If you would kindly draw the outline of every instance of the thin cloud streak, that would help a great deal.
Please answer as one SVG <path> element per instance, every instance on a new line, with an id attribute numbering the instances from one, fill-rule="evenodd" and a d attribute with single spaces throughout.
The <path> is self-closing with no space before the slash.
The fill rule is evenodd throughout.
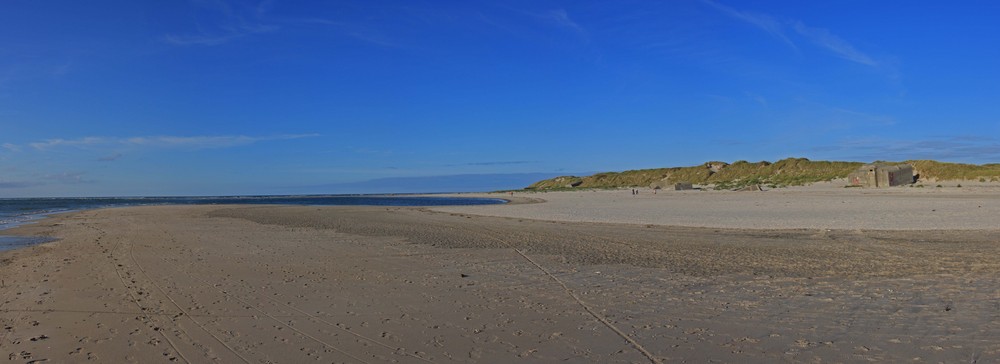
<path id="1" fill-rule="evenodd" d="M 276 31 L 280 28 L 274 25 L 266 24 L 263 20 L 270 7 L 269 2 L 262 2 L 252 7 L 243 7 L 235 8 L 222 1 L 215 2 L 202 2 L 197 4 L 208 9 L 212 12 L 221 13 L 222 17 L 214 30 L 199 29 L 196 34 L 167 34 L 161 37 L 162 42 L 178 46 L 217 46 L 238 39 L 253 35 Z"/>
<path id="2" fill-rule="evenodd" d="M 262 25 L 254 25 L 252 26 L 243 26 L 235 28 L 231 27 L 224 29 L 221 34 L 207 34 L 207 33 L 192 35 L 179 35 L 169 34 L 162 37 L 162 40 L 167 43 L 179 46 L 213 46 L 223 44 L 236 39 L 252 35 L 271 32 L 280 28 L 276 26 Z"/>
<path id="3" fill-rule="evenodd" d="M 898 122 L 896 116 L 855 110 L 840 106 L 836 106 L 797 97 L 796 101 L 803 107 L 811 111 L 809 119 L 824 121 L 828 128 L 832 126 L 838 126 L 845 129 L 861 129 L 870 130 L 874 127 L 886 127 L 896 125 Z M 820 131 L 814 126 L 809 127 L 815 131 Z"/>
<path id="4" fill-rule="evenodd" d="M 781 23 L 769 15 L 739 11 L 731 7 L 709 0 L 702 0 L 702 2 L 733 18 L 750 24 L 768 33 L 772 36 L 782 41 L 791 47 L 797 49 L 796 45 L 786 36 Z"/>
<path id="5" fill-rule="evenodd" d="M 5 143 L 1 146 L 5 149 L 6 149 L 11 152 L 15 152 L 16 153 L 21 151 L 21 147 L 10 143 Z"/>
<path id="6" fill-rule="evenodd" d="M 43 179 L 52 181 L 63 184 L 73 184 L 89 183 L 93 182 L 84 178 L 86 174 L 85 172 L 63 172 L 63 173 L 48 175 L 44 176 Z"/>
<path id="7" fill-rule="evenodd" d="M 874 67 L 880 66 L 879 62 L 856 48 L 849 42 L 835 35 L 827 29 L 810 27 L 799 20 L 788 22 L 796 33 L 810 42 L 831 52 L 837 56 L 846 60 Z M 730 17 L 752 25 L 768 33 L 793 48 L 798 49 L 796 45 L 786 34 L 785 25 L 769 15 L 740 11 L 728 6 L 709 0 L 700 0 L 704 3 Z"/>
<path id="8" fill-rule="evenodd" d="M 1000 139 L 962 136 L 947 137 L 931 138 L 919 140 L 897 140 L 882 138 L 870 138 L 844 141 L 835 145 L 816 146 L 811 150 L 825 154 L 836 155 L 840 158 L 846 157 L 855 160 L 894 160 L 898 161 L 916 159 L 953 160 L 968 161 L 974 163 L 986 163 L 995 162 L 1000 156 Z"/>
<path id="9" fill-rule="evenodd" d="M 98 159 L 98 161 L 103 162 L 108 162 L 115 161 L 121 158 L 124 155 L 121 153 L 114 153 L 114 154 L 102 157 Z"/>
<path id="10" fill-rule="evenodd" d="M 447 166 L 492 166 L 511 165 L 515 165 L 528 164 L 539 163 L 536 161 L 491 161 L 489 162 L 474 162 L 458 164 L 452 164 Z"/>
<path id="11" fill-rule="evenodd" d="M 878 66 L 878 62 L 867 55 L 859 51 L 848 42 L 834 35 L 828 29 L 808 27 L 798 20 L 792 25 L 796 32 L 817 45 L 827 49 L 842 58 L 855 62 L 871 66 Z"/>
<path id="12" fill-rule="evenodd" d="M 560 27 L 574 31 L 583 35 L 586 35 L 586 30 L 581 26 L 570 18 L 567 12 L 563 9 L 556 9 L 558 10 L 553 10 L 542 16 L 543 18 Z"/>
<path id="13" fill-rule="evenodd" d="M 16 189 L 32 187 L 42 185 L 42 183 L 32 182 L 8 181 L 10 182 L 0 182 L 0 189 Z"/>
<path id="14" fill-rule="evenodd" d="M 92 137 L 85 137 L 85 138 L 69 140 L 65 139 L 50 139 L 43 142 L 28 143 L 31 147 L 37 150 L 45 150 L 57 147 L 83 147 L 88 146 L 108 143 L 108 138 Z"/>
<path id="15" fill-rule="evenodd" d="M 293 18 L 289 19 L 276 19 L 272 21 L 283 25 L 287 28 L 293 28 L 319 25 L 334 28 L 337 34 L 359 41 L 373 45 L 389 48 L 405 48 L 405 46 L 380 33 L 377 29 L 373 29 L 362 24 L 319 18 Z"/>
<path id="16" fill-rule="evenodd" d="M 110 145 L 167 148 L 180 148 L 203 149 L 223 148 L 246 145 L 264 141 L 299 139 L 320 136 L 319 134 L 289 134 L 272 136 L 254 137 L 241 135 L 235 136 L 150 136 L 121 138 L 99 137 L 88 137 L 77 139 L 51 139 L 41 142 L 29 143 L 31 147 L 40 151 L 44 151 L 60 147 L 72 147 L 81 148 L 85 147 Z"/>

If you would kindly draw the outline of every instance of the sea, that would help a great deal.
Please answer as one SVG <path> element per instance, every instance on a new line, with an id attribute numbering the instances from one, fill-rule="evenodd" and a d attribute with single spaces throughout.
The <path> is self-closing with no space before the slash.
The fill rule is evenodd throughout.
<path id="1" fill-rule="evenodd" d="M 2 230 L 39 220 L 51 214 L 99 208 L 158 205 L 201 205 L 224 204 L 259 204 L 320 206 L 341 205 L 397 206 L 485 205 L 507 203 L 504 199 L 435 196 L 390 195 L 295 195 L 291 196 L 226 196 L 204 197 L 138 197 L 102 198 L 24 198 L 0 199 L 0 251 L 14 249 L 52 240 L 42 237 L 26 237 L 4 236 Z"/>

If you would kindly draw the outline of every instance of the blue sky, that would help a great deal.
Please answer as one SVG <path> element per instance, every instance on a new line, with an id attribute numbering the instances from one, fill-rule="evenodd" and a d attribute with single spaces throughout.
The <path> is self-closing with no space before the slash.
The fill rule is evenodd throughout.
<path id="1" fill-rule="evenodd" d="M 503 175 L 511 188 L 524 187 L 510 177 L 694 165 L 710 160 L 774 160 L 789 157 L 853 161 L 928 159 L 974 163 L 1000 162 L 1000 46 L 1000 4 L 991 1 L 941 2 L 920 1 L 752 2 L 704 0 L 650 1 L 176 1 L 11 1 L 4 2 L 0 16 L 0 197 L 39 196 L 260 194 L 362 192 L 366 180 L 439 181 L 439 176 Z M 433 185 L 403 183 L 397 192 L 434 190 Z"/>

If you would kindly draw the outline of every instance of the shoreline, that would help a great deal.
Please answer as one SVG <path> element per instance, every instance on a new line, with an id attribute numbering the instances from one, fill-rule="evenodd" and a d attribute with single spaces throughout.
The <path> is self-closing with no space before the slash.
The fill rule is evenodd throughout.
<path id="1" fill-rule="evenodd" d="M 341 194 L 337 195 L 284 195 L 262 196 L 211 196 L 193 197 L 189 196 L 171 197 L 154 196 L 146 197 L 83 197 L 61 198 L 8 198 L 0 200 L 21 201 L 31 201 L 43 206 L 22 207 L 25 209 L 33 208 L 37 211 L 29 213 L 21 212 L 10 215 L 0 212 L 0 251 L 3 251 L 36 244 L 38 239 L 43 237 L 24 237 L 8 233 L 22 226 L 29 225 L 57 215 L 83 211 L 136 206 L 154 206 L 244 204 L 303 206 L 336 206 L 342 204 L 339 200 L 327 201 L 331 199 L 375 199 L 366 202 L 371 206 L 395 206 L 373 203 L 381 199 L 393 199 L 402 206 L 430 206 L 425 198 L 448 199 L 455 197 L 466 199 L 489 200 L 491 204 L 510 204 L 531 203 L 532 199 L 516 198 L 480 197 L 459 196 L 440 194 Z M 288 201 L 282 204 L 270 202 L 275 200 Z M 66 201 L 80 201 L 75 204 Z M 454 201 L 445 201 L 445 203 L 454 203 Z M 46 202 L 51 206 L 45 207 Z M 58 201 L 54 205 L 51 201 Z M 316 201 L 320 203 L 309 203 Z"/>
<path id="2" fill-rule="evenodd" d="M 551 191 L 469 193 L 407 194 L 412 197 L 451 197 L 499 199 L 507 202 L 499 205 L 465 206 L 423 206 L 431 211 L 544 221 L 724 229 L 789 230 L 946 231 L 987 231 L 1000 229 L 988 216 L 1000 215 L 1000 184 L 969 181 L 940 181 L 949 186 L 967 183 L 962 189 L 897 187 L 885 189 L 842 188 L 836 181 L 754 192 L 716 191 L 681 191 L 640 189 L 640 195 L 632 196 L 629 189 L 613 189 L 566 191 Z M 23 241 L 39 238 L 15 233 L 21 228 L 60 216 L 86 211 L 119 207 L 100 207 L 42 214 L 40 218 L 0 230 L 0 236 Z"/>
<path id="3" fill-rule="evenodd" d="M 640 189 L 640 195 L 629 195 L 631 189 L 600 189 L 573 191 L 551 191 L 468 193 L 406 194 L 410 197 L 450 197 L 498 199 L 507 202 L 499 205 L 443 206 L 423 206 L 431 211 L 556 222 L 615 224 L 644 226 L 709 228 L 714 229 L 888 231 L 988 231 L 1000 229 L 989 217 L 1000 214 L 1000 184 L 969 181 L 940 181 L 948 186 L 968 183 L 962 189 L 897 187 L 882 189 L 843 188 L 836 181 L 753 192 L 719 191 L 681 191 Z M 120 207 L 99 207 L 41 214 L 39 218 L 0 230 L 0 235 L 18 243 L 46 237 L 42 236 L 24 236 L 16 232 L 21 228 L 62 216 L 80 212 Z M 847 206 L 847 201 L 862 203 L 863 207 Z M 391 196 L 400 194 L 381 194 L 372 196 Z M 893 215 L 892 210 L 902 211 Z"/>
<path id="4" fill-rule="evenodd" d="M 15 225 L 0 229 L 0 255 L 6 252 L 27 249 L 32 247 L 57 242 L 61 239 L 51 235 L 57 230 L 50 229 L 46 230 L 31 229 L 36 224 L 46 224 L 53 227 L 61 225 L 61 221 L 72 216 L 73 214 L 82 212 L 87 210 L 82 209 L 74 210 L 42 213 L 29 220 L 19 222 Z"/>

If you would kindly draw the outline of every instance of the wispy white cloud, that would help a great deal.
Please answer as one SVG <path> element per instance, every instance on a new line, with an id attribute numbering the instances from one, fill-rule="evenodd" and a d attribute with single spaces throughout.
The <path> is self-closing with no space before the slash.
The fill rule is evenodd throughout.
<path id="1" fill-rule="evenodd" d="M 586 30 L 576 22 L 572 20 L 564 9 L 556 9 L 542 14 L 540 17 L 546 20 L 550 23 L 559 27 L 573 31 L 582 34 L 586 34 Z"/>
<path id="2" fill-rule="evenodd" d="M 367 155 L 376 155 L 387 156 L 392 155 L 395 153 L 393 150 L 385 149 L 376 149 L 364 147 L 354 147 L 352 146 L 347 148 L 351 152 L 356 154 Z"/>
<path id="3" fill-rule="evenodd" d="M 870 56 L 859 50 L 848 41 L 837 36 L 827 29 L 807 26 L 803 22 L 796 20 L 786 22 L 780 21 L 769 15 L 738 10 L 711 0 L 700 0 L 704 3 L 730 17 L 752 25 L 768 33 L 775 38 L 780 40 L 793 48 L 798 49 L 795 42 L 787 36 L 785 30 L 788 25 L 800 36 L 811 43 L 823 48 L 844 59 L 869 66 L 876 67 L 881 64 Z"/>
<path id="4" fill-rule="evenodd" d="M 72 62 L 68 62 L 53 67 L 51 71 L 52 77 L 57 78 L 62 77 L 70 73 L 72 68 L 73 64 Z"/>
<path id="5" fill-rule="evenodd" d="M 209 35 L 205 34 L 193 35 L 177 35 L 169 34 L 163 36 L 162 40 L 167 43 L 180 46 L 190 46 L 195 45 L 210 46 L 222 44 L 234 39 L 241 37 L 242 35 L 231 34 L 217 35 Z"/>
<path id="6" fill-rule="evenodd" d="M 815 120 L 823 120 L 827 128 L 838 129 L 857 129 L 861 128 L 869 130 L 874 127 L 887 127 L 897 124 L 897 119 L 892 115 L 881 114 L 869 111 L 861 111 L 840 106 L 832 105 L 802 98 L 797 98 L 795 101 L 802 106 L 805 110 L 809 110 L 808 118 Z M 815 131 L 822 130 L 814 127 L 810 127 Z"/>
<path id="7" fill-rule="evenodd" d="M 54 184 L 76 184 L 93 183 L 94 181 L 86 178 L 86 172 L 64 172 L 60 173 L 41 175 L 36 175 L 29 180 L 0 180 L 0 189 L 21 189 L 47 185 Z"/>
<path id="8" fill-rule="evenodd" d="M 896 119 L 891 116 L 856 111 L 838 107 L 831 107 L 831 111 L 845 115 L 853 119 L 864 122 L 868 125 L 889 126 L 896 124 Z"/>
<path id="9" fill-rule="evenodd" d="M 167 148 L 204 149 L 235 147 L 265 141 L 299 139 L 319 136 L 319 134 L 286 134 L 284 135 L 262 136 L 247 136 L 243 135 L 229 136 L 142 136 L 122 138 L 108 137 L 88 137 L 76 139 L 52 139 L 28 144 L 33 148 L 42 151 L 63 147 L 120 146 Z"/>
<path id="10" fill-rule="evenodd" d="M 794 43 L 786 36 L 781 22 L 766 14 L 755 13 L 737 10 L 731 7 L 721 4 L 711 0 L 700 0 L 704 3 L 712 7 L 726 15 L 754 26 L 768 33 L 775 38 L 780 40 L 793 48 L 797 48 Z"/>
<path id="11" fill-rule="evenodd" d="M 264 0 L 259 2 L 255 8 L 255 13 L 256 11 L 257 16 L 262 17 L 272 9 L 274 4 L 274 0 Z"/>
<path id="12" fill-rule="evenodd" d="M 154 137 L 134 137 L 123 139 L 118 142 L 129 145 L 164 147 L 183 147 L 206 148 L 216 148 L 227 147 L 250 144 L 263 139 L 259 138 L 246 136 L 197 136 L 189 137 L 167 136 L 158 136 Z"/>
<path id="13" fill-rule="evenodd" d="M 163 36 L 162 40 L 170 44 L 181 46 L 190 46 L 194 45 L 207 46 L 219 45 L 240 38 L 256 34 L 271 32 L 280 28 L 276 26 L 256 24 L 257 25 L 243 25 L 236 27 L 223 27 L 217 32 L 205 32 L 197 34 L 190 34 L 184 35 L 170 34 Z"/>
<path id="14" fill-rule="evenodd" d="M 856 49 L 853 45 L 831 33 L 829 30 L 821 28 L 815 28 L 807 26 L 800 21 L 796 21 L 793 25 L 795 31 L 818 46 L 825 48 L 840 57 L 851 61 L 871 66 L 879 66 L 877 62 L 869 56 Z"/>
<path id="15" fill-rule="evenodd" d="M 74 147 L 80 147 L 107 143 L 109 139 L 98 137 L 87 137 L 83 138 L 66 140 L 68 139 L 49 139 L 45 141 L 29 143 L 32 148 L 39 150 L 45 150 L 57 147 L 65 146 Z"/>
<path id="16" fill-rule="evenodd" d="M 1 146 L 5 149 L 6 149 L 11 152 L 19 152 L 21 151 L 21 147 L 17 145 L 9 143 L 5 143 Z"/>
<path id="17" fill-rule="evenodd" d="M 473 162 L 457 164 L 450 164 L 446 166 L 492 166 L 515 165 L 529 164 L 538 163 L 535 161 L 487 161 L 485 162 Z"/>
<path id="18" fill-rule="evenodd" d="M 769 105 L 768 104 L 767 100 L 764 96 L 757 94 L 749 92 L 745 92 L 745 95 L 751 100 L 755 102 L 765 109 L 767 109 Z"/>
<path id="19" fill-rule="evenodd" d="M 589 42 L 589 34 L 587 29 L 573 18 L 565 8 L 559 8 L 547 10 L 529 9 L 511 6 L 503 2 L 497 2 L 494 9 L 499 11 L 479 11 L 467 14 L 461 18 L 472 22 L 477 25 L 484 24 L 505 34 L 522 38 L 529 38 L 536 40 L 552 36 L 554 30 L 567 34 L 571 34 L 578 37 L 585 42 Z"/>
<path id="20" fill-rule="evenodd" d="M 360 41 L 374 45 L 390 48 L 400 48 L 404 47 L 400 43 L 381 33 L 376 29 L 361 24 L 343 21 L 339 21 L 321 18 L 298 18 L 296 19 L 286 19 L 280 20 L 280 23 L 292 26 L 299 26 L 320 25 L 335 28 L 338 34 Z"/>
<path id="21" fill-rule="evenodd" d="M 99 157 L 98 161 L 103 162 L 110 162 L 115 161 L 119 159 L 124 155 L 121 153 L 117 152 L 100 158 Z"/>
<path id="22" fill-rule="evenodd" d="M 318 134 L 286 134 L 284 135 L 262 136 L 257 137 L 240 135 L 236 136 L 166 136 L 129 138 L 123 141 L 127 144 L 161 147 L 178 147 L 202 149 L 211 148 L 223 148 L 253 144 L 259 142 L 267 141 L 300 139 L 321 136 Z"/>
<path id="23" fill-rule="evenodd" d="M 91 183 L 92 181 L 84 178 L 86 174 L 85 172 L 64 172 L 62 173 L 46 175 L 42 179 L 53 181 L 59 183 L 66 184 L 70 184 Z"/>
<path id="24" fill-rule="evenodd" d="M 388 48 L 400 48 L 401 45 L 384 36 L 368 32 L 357 30 L 354 30 L 343 33 L 346 35 L 355 39 L 371 44 Z"/>
<path id="25" fill-rule="evenodd" d="M 263 20 L 270 8 L 270 2 L 266 1 L 261 2 L 254 6 L 234 7 L 224 1 L 197 1 L 195 3 L 210 12 L 218 19 L 215 23 L 207 27 L 200 27 L 196 32 L 180 34 L 173 33 L 162 36 L 161 40 L 169 44 L 180 46 L 216 46 L 244 37 L 276 31 L 280 28 Z"/>
<path id="26" fill-rule="evenodd" d="M 15 181 L 0 181 L 0 189 L 16 189 L 32 187 L 37 186 L 42 184 L 38 182 Z"/>
<path id="27" fill-rule="evenodd" d="M 920 138 L 903 140 L 877 137 L 861 138 L 842 141 L 834 145 L 815 146 L 814 151 L 849 159 L 869 161 L 880 160 L 891 160 L 898 161 L 916 159 L 929 159 L 970 163 L 994 163 L 1000 156 L 1000 140 L 988 137 L 968 136 L 957 135 Z"/>

